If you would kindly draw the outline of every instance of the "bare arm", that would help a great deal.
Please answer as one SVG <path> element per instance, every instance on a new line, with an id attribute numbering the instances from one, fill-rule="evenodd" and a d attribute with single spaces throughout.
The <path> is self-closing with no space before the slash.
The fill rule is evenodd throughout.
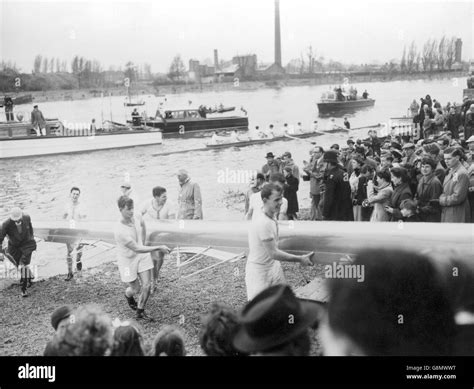
<path id="1" fill-rule="evenodd" d="M 148 253 L 156 251 L 164 251 L 168 254 L 170 250 L 165 246 L 150 246 L 138 245 L 135 241 L 131 240 L 124 244 L 128 249 L 129 249 L 135 252 L 136 253 Z"/>
<path id="2" fill-rule="evenodd" d="M 145 223 L 143 219 L 141 219 L 140 222 L 142 231 L 141 236 L 142 240 L 142 244 L 145 245 L 146 239 L 146 227 Z"/>
<path id="3" fill-rule="evenodd" d="M 272 259 L 281 261 L 290 262 L 297 262 L 304 266 L 312 266 L 314 265 L 311 258 L 314 253 L 314 251 L 304 255 L 294 255 L 286 252 L 279 249 L 274 239 L 266 240 L 262 241 L 263 244 L 268 254 Z"/>

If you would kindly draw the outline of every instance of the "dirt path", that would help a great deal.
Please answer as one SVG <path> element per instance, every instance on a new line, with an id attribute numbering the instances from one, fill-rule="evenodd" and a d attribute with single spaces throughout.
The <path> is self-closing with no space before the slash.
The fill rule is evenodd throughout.
<path id="1" fill-rule="evenodd" d="M 119 278 L 117 267 L 106 255 L 99 260 L 106 262 L 90 268 L 87 259 L 83 260 L 85 269 L 70 282 L 63 281 L 66 265 L 63 254 L 50 260 L 63 274 L 36 282 L 30 290 L 30 295 L 26 298 L 21 297 L 17 280 L 1 290 L 0 307 L 0 327 L 3 333 L 0 342 L 4 343 L 0 350 L 0 355 L 42 355 L 46 344 L 53 334 L 50 322 L 50 316 L 54 309 L 61 305 L 69 304 L 76 307 L 85 304 L 97 304 L 114 319 L 118 317 L 122 320 L 134 317 L 123 296 L 125 287 Z M 207 313 L 212 302 L 219 301 L 239 311 L 246 302 L 245 281 L 245 260 L 218 266 L 197 276 L 186 279 L 179 278 L 175 260 L 170 257 L 162 267 L 160 288 L 150 299 L 147 305 L 147 311 L 158 321 L 142 326 L 145 343 L 149 347 L 160 326 L 166 324 L 176 324 L 184 330 L 188 355 L 202 355 L 198 339 L 201 316 Z M 321 272 L 321 268 L 303 269 L 298 265 L 284 264 L 285 274 L 290 285 L 295 288 L 302 286 Z M 190 265 L 189 272 L 208 263 L 207 259 L 195 265 Z M 318 351 L 317 341 L 313 346 L 313 350 Z M 57 248 L 58 252 L 65 247 Z"/>

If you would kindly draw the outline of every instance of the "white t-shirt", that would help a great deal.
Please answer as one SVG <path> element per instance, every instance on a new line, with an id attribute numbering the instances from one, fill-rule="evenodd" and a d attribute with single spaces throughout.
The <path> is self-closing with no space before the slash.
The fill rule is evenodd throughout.
<path id="1" fill-rule="evenodd" d="M 71 201 L 70 201 L 65 204 L 64 209 L 64 214 L 66 214 L 66 220 L 75 220 L 76 222 L 80 220 L 85 218 L 86 216 L 84 209 L 84 208 L 80 202 L 79 202 L 75 204 Z"/>
<path id="2" fill-rule="evenodd" d="M 124 224 L 120 221 L 115 225 L 114 231 L 114 235 L 117 245 L 117 252 L 119 257 L 125 258 L 129 260 L 133 259 L 137 256 L 136 252 L 126 247 L 125 244 L 132 240 L 139 246 L 143 245 L 141 238 L 142 236 L 142 229 L 139 217 L 134 217 L 134 226 L 128 226 Z"/>
<path id="3" fill-rule="evenodd" d="M 114 237 L 116 242 L 117 254 L 117 263 L 121 279 L 124 282 L 133 282 L 137 277 L 139 273 L 153 268 L 153 263 L 149 253 L 137 253 L 125 246 L 133 240 L 138 246 L 142 246 L 142 229 L 139 217 L 134 217 L 134 226 L 129 226 L 124 224 L 120 221 L 115 225 L 114 232 Z"/>
<path id="4" fill-rule="evenodd" d="M 169 201 L 166 202 L 162 208 L 158 212 L 153 203 L 153 199 L 151 199 L 142 204 L 140 208 L 140 213 L 145 217 L 149 217 L 155 220 L 169 219 L 172 213 L 172 207 Z"/>
<path id="5" fill-rule="evenodd" d="M 278 246 L 278 225 L 276 220 L 270 218 L 262 212 L 258 212 L 260 213 L 254 214 L 249 231 L 248 240 L 249 238 L 249 247 L 248 262 L 263 265 L 270 265 L 273 263 L 274 259 L 269 256 L 263 244 L 263 241 L 267 241 L 274 240 Z"/>
<path id="6" fill-rule="evenodd" d="M 261 197 L 261 194 L 262 193 L 258 192 L 251 195 L 249 201 L 249 211 L 253 210 L 252 216 L 252 220 L 254 219 L 257 214 L 263 214 L 262 208 L 263 206 L 263 201 Z M 278 219 L 282 219 L 282 216 L 286 215 L 288 208 L 288 202 L 286 198 L 282 197 L 282 203 L 278 217 Z"/>

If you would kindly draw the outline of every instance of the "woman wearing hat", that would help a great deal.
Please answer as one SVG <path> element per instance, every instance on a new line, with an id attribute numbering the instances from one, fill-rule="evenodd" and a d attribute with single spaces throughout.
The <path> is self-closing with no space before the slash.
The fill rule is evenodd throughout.
<path id="1" fill-rule="evenodd" d="M 390 184 L 390 172 L 384 169 L 377 172 L 378 184 L 376 186 L 372 180 L 369 181 L 367 185 L 367 193 L 368 197 L 365 206 L 372 205 L 375 206 L 370 219 L 371 222 L 375 222 L 390 221 L 390 215 L 386 211 L 385 206 L 389 203 L 393 190 Z"/>
<path id="2" fill-rule="evenodd" d="M 435 174 L 436 162 L 431 158 L 422 158 L 420 169 L 422 176 L 418 183 L 417 191 L 415 196 L 417 203 L 420 219 L 424 222 L 440 222 L 441 218 L 441 209 L 439 205 L 439 198 L 443 190 L 443 188 L 439 180 Z"/>
<path id="3" fill-rule="evenodd" d="M 392 194 L 390 198 L 390 202 L 385 207 L 386 212 L 390 213 L 390 221 L 397 221 L 403 219 L 400 210 L 400 206 L 403 201 L 407 199 L 412 199 L 412 194 L 409 183 L 409 178 L 408 173 L 406 169 L 402 167 L 395 167 L 390 170 L 392 185 L 393 183 L 393 190 Z"/>

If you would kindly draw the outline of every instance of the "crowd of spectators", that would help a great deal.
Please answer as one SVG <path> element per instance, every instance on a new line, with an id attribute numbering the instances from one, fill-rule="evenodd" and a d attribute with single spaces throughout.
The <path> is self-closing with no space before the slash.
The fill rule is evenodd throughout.
<path id="1" fill-rule="evenodd" d="M 318 145 L 310 149 L 310 161 L 304 161 L 301 171 L 294 161 L 290 152 L 286 152 L 279 158 L 270 152 L 266 154 L 267 163 L 261 168 L 258 176 L 251 182 L 248 197 L 260 190 L 271 175 L 281 174 L 285 177 L 284 194 L 288 204 L 284 213 L 279 219 L 297 219 L 299 210 L 298 195 L 301 180 L 310 182 L 311 220 L 366 221 L 388 221 L 468 223 L 474 222 L 474 134 L 474 104 L 467 100 L 464 105 L 458 107 L 449 105 L 443 109 L 438 101 L 424 99 L 422 126 L 418 129 L 419 117 L 414 118 L 415 122 L 408 130 L 383 136 L 375 130 L 370 130 L 366 139 L 348 139 L 345 145 L 334 144 L 327 150 Z M 437 110 L 440 117 L 431 119 L 432 110 Z"/>

